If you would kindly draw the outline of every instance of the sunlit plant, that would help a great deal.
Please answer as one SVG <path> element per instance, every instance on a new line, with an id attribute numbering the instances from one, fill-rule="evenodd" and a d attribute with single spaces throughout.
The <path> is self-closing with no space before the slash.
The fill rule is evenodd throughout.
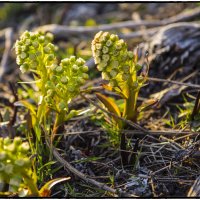
<path id="1" fill-rule="evenodd" d="M 9 185 L 8 191 L 0 191 L 0 196 L 10 195 L 15 192 L 19 196 L 32 196 L 36 197 L 49 196 L 51 187 L 56 184 L 60 182 L 68 180 L 70 178 L 59 178 L 51 180 L 48 182 L 39 190 L 37 186 L 37 177 L 33 169 L 33 162 L 30 158 L 30 148 L 28 142 L 23 142 L 20 137 L 16 137 L 12 140 L 8 138 L 0 138 L 0 183 L 2 186 Z"/>
<path id="2" fill-rule="evenodd" d="M 97 69 L 102 72 L 102 78 L 108 81 L 108 85 L 104 85 L 104 88 L 114 92 L 121 96 L 122 99 L 124 99 L 124 108 L 122 113 L 115 101 L 97 92 L 97 96 L 100 100 L 110 112 L 120 117 L 122 117 L 133 122 L 137 122 L 138 112 L 137 100 L 140 89 L 144 84 L 147 79 L 148 68 L 145 73 L 138 75 L 138 71 L 142 68 L 138 63 L 137 56 L 131 51 L 127 51 L 127 45 L 123 39 L 119 39 L 117 35 L 106 32 L 101 31 L 96 34 L 92 43 L 92 49 L 94 60 L 97 65 Z M 112 117 L 112 122 L 117 126 L 119 130 L 123 129 L 127 125 L 116 117 Z M 125 136 L 122 132 L 120 135 L 121 139 L 121 150 L 126 150 Z M 127 159 L 124 153 L 122 152 L 122 161 L 125 165 Z"/>
<path id="3" fill-rule="evenodd" d="M 55 53 L 56 51 L 56 46 L 52 44 L 53 35 L 49 33 L 45 34 L 41 33 L 37 33 L 25 31 L 17 41 L 15 45 L 15 48 L 17 56 L 17 64 L 20 65 L 20 69 L 22 73 L 31 72 L 33 75 L 40 94 L 38 101 L 39 106 L 37 110 L 32 112 L 33 126 L 36 131 L 37 139 L 40 140 L 41 132 L 39 128 L 39 124 L 44 124 L 46 128 L 46 120 L 49 112 L 53 111 L 56 113 L 56 117 L 51 136 L 52 141 L 56 134 L 57 129 L 62 122 L 74 116 L 78 112 L 73 110 L 69 112 L 68 105 L 80 92 L 80 88 L 85 82 L 88 78 L 88 73 L 87 75 L 88 68 L 85 64 L 85 61 L 81 58 L 77 58 L 73 56 L 64 59 L 59 63 Z"/>

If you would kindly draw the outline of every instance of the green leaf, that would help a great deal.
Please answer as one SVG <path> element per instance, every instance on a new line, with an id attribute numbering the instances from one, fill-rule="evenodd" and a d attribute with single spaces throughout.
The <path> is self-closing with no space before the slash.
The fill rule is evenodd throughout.
<path id="1" fill-rule="evenodd" d="M 36 116 L 35 108 L 36 107 L 32 105 L 32 104 L 25 100 L 21 100 L 14 103 L 15 106 L 23 106 L 29 109 L 31 113 L 32 114 Z"/>
<path id="2" fill-rule="evenodd" d="M 25 100 L 21 100 L 14 103 L 15 106 L 24 106 L 25 107 L 30 111 L 32 123 L 32 126 L 35 126 L 37 118 L 35 108 L 36 107 L 27 101 Z"/>
<path id="3" fill-rule="evenodd" d="M 41 198 L 42 197 L 49 197 L 50 195 L 51 188 L 55 185 L 61 182 L 65 181 L 70 180 L 70 177 L 65 177 L 63 178 L 57 178 L 49 181 L 41 188 L 39 192 Z"/>
<path id="4" fill-rule="evenodd" d="M 120 117 L 121 117 L 121 113 L 118 107 L 113 100 L 99 93 L 96 93 L 97 98 L 101 101 L 108 110 L 110 112 Z M 113 118 L 117 123 L 121 128 L 121 120 L 113 116 Z"/>

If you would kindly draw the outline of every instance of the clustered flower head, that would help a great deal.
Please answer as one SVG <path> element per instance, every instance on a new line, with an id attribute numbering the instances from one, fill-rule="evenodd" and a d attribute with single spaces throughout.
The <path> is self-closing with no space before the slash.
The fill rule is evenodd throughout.
<path id="1" fill-rule="evenodd" d="M 79 94 L 80 88 L 85 82 L 89 78 L 87 73 L 88 69 L 83 59 L 72 56 L 69 58 L 62 59 L 59 65 L 55 53 L 56 47 L 51 43 L 53 39 L 53 35 L 49 33 L 45 34 L 41 33 L 36 33 L 25 31 L 20 38 L 16 43 L 15 48 L 17 56 L 17 62 L 20 66 L 21 71 L 23 72 L 32 71 L 40 76 L 35 78 L 40 79 L 40 80 L 37 84 L 44 100 L 48 106 L 55 110 L 59 111 L 68 110 L 68 104 L 71 100 L 73 98 Z"/>
<path id="2" fill-rule="evenodd" d="M 31 169 L 31 162 L 29 158 L 28 157 L 29 150 L 29 146 L 28 142 L 23 142 L 21 138 L 19 137 L 15 137 L 12 141 L 11 139 L 7 137 L 8 138 L 0 138 L 0 182 L 3 182 L 9 184 L 12 188 L 18 188 L 22 181 L 22 178 L 24 174 L 30 175 L 32 170 Z"/>
<path id="3" fill-rule="evenodd" d="M 45 87 L 47 91 L 47 95 L 45 96 L 45 100 L 49 105 L 49 106 L 53 107 L 57 106 L 57 110 L 61 111 L 63 110 L 67 110 L 68 108 L 67 104 L 71 101 L 71 99 L 78 95 L 80 91 L 80 88 L 85 82 L 89 77 L 87 73 L 88 69 L 89 68 L 85 65 L 85 61 L 81 58 L 76 58 L 74 55 L 69 58 L 62 59 L 60 65 L 55 65 L 50 68 L 52 72 L 49 80 L 46 82 Z M 62 99 L 58 104 L 58 105 L 54 104 L 56 99 Z"/>
<path id="4" fill-rule="evenodd" d="M 25 31 L 21 36 L 20 38 L 21 39 L 16 41 L 15 48 L 17 58 L 16 60 L 18 65 L 20 65 L 20 69 L 22 73 L 24 73 L 33 70 L 40 75 L 41 75 L 46 71 L 45 67 L 49 66 L 52 64 L 58 62 L 56 61 L 55 52 L 55 46 L 51 43 L 53 39 L 53 35 L 50 33 L 45 34 L 36 32 L 37 33 Z"/>
<path id="5" fill-rule="evenodd" d="M 137 84 L 137 80 L 133 80 L 138 77 L 133 76 L 139 68 L 139 65 L 134 62 L 134 55 L 132 51 L 128 51 L 127 49 L 127 45 L 124 41 L 123 39 L 119 39 L 118 35 L 107 33 L 109 32 L 103 32 L 101 31 L 96 34 L 94 39 L 92 42 L 92 49 L 93 55 L 95 62 L 96 65 L 97 63 L 97 69 L 102 72 L 102 78 L 109 81 L 110 86 L 115 87 L 121 87 L 125 82 L 133 85 Z"/>

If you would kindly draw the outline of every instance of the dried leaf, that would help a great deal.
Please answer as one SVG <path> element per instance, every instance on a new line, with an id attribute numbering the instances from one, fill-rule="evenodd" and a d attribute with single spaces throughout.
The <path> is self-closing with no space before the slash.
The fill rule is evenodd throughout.
<path id="1" fill-rule="evenodd" d="M 41 197 L 49 197 L 51 192 L 51 188 L 55 185 L 61 182 L 65 181 L 70 180 L 70 177 L 66 177 L 62 178 L 57 178 L 49 181 L 40 189 L 39 193 Z"/>

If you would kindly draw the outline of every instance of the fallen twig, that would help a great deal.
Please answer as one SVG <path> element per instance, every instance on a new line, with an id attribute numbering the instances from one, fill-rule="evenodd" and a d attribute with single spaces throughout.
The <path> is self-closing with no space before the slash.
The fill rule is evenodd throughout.
<path id="1" fill-rule="evenodd" d="M 124 193 L 112 188 L 108 187 L 106 184 L 98 182 L 95 180 L 90 178 L 86 175 L 80 172 L 76 169 L 69 163 L 64 159 L 61 156 L 57 150 L 53 145 L 50 145 L 50 139 L 43 126 L 41 126 L 42 129 L 45 134 L 45 139 L 47 144 L 50 149 L 51 147 L 54 156 L 57 160 L 71 172 L 77 176 L 82 179 L 86 182 L 96 186 L 101 189 L 112 193 L 117 197 L 119 193 L 120 196 L 122 196 L 126 195 Z M 137 197 L 136 195 L 135 197 Z"/>
<path id="2" fill-rule="evenodd" d="M 91 27 L 80 26 L 72 27 L 65 26 L 61 25 L 53 24 L 41 26 L 35 29 L 35 31 L 49 32 L 53 33 L 56 37 L 64 39 L 68 39 L 70 35 L 74 35 L 89 34 L 94 34 L 95 32 L 102 31 L 106 31 L 119 29 L 124 28 L 129 28 L 134 29 L 142 26 L 149 27 L 155 27 L 167 25 L 173 23 L 191 20 L 192 19 L 200 15 L 200 8 L 197 8 L 192 10 L 192 12 L 185 11 L 177 15 L 166 20 L 154 21 L 136 21 L 138 22 L 130 21 L 121 22 L 117 23 L 107 24 Z M 138 31 L 140 32 L 135 32 L 137 36 L 141 36 L 141 33 L 145 33 L 140 31 Z"/>
<path id="3" fill-rule="evenodd" d="M 187 83 L 180 82 L 167 79 L 153 78 L 155 77 L 148 77 L 149 80 L 157 82 L 166 82 L 179 85 L 183 85 L 186 86 L 200 89 L 200 85 Z"/>

